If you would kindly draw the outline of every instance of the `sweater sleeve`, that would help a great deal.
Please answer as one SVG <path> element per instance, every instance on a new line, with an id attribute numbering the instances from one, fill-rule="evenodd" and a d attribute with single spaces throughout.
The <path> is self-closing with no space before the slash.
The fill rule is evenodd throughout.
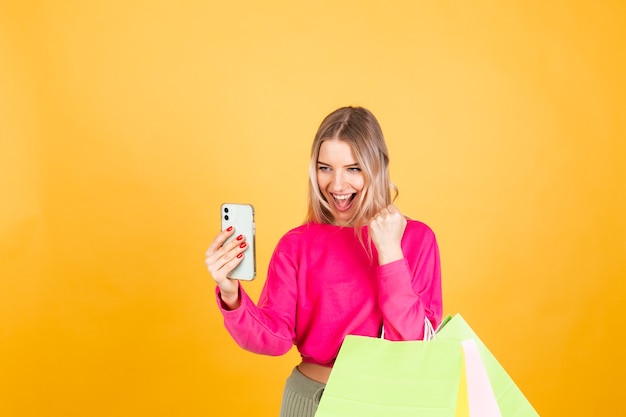
<path id="1" fill-rule="evenodd" d="M 218 306 L 224 318 L 225 327 L 239 346 L 254 353 L 276 356 L 287 353 L 293 345 L 295 336 L 296 287 L 296 266 L 291 257 L 280 251 L 284 245 L 279 244 L 270 262 L 267 279 L 265 283 L 257 306 L 245 291 L 242 285 L 239 286 L 241 304 L 237 309 L 231 310 L 225 309 L 220 297 L 219 288 L 215 288 Z"/>
<path id="2" fill-rule="evenodd" d="M 409 223 L 402 241 L 403 259 L 387 264 L 378 267 L 379 296 L 379 303 L 383 316 L 383 323 L 385 331 L 385 338 L 392 340 L 422 340 L 424 335 L 424 319 L 427 318 L 432 324 L 435 329 L 441 320 L 442 314 L 442 302 L 441 271 L 438 246 L 433 231 L 422 223 L 413 221 Z"/>

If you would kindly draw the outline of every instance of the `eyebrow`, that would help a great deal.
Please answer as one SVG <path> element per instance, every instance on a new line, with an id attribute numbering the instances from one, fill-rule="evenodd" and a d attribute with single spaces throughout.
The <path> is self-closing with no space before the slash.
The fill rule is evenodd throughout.
<path id="1" fill-rule="evenodd" d="M 357 167 L 361 165 L 357 162 L 355 162 L 353 163 L 342 166 L 345 168 L 352 167 Z M 332 165 L 318 160 L 317 163 L 319 165 L 323 165 L 330 166 Z"/>

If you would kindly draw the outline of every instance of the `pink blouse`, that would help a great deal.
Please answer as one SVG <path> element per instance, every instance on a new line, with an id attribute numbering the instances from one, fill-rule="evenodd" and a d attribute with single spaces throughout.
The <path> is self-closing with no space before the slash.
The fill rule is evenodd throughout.
<path id="1" fill-rule="evenodd" d="M 237 343 L 243 348 L 256 353 L 270 355 L 283 355 L 295 344 L 304 361 L 332 367 L 345 336 L 349 334 L 380 337 L 383 324 L 385 338 L 392 340 L 418 340 L 423 338 L 425 316 L 436 328 L 442 317 L 442 296 L 439 252 L 434 233 L 429 227 L 419 221 L 409 220 L 401 244 L 405 258 L 379 267 L 375 247 L 368 239 L 367 228 L 363 228 L 363 245 L 352 228 L 314 223 L 305 224 L 290 231 L 279 241 L 270 262 L 266 281 L 257 306 L 240 286 L 241 304 L 236 310 L 226 310 L 219 299 L 219 287 L 216 291 L 217 301 L 224 318 L 225 327 Z"/>

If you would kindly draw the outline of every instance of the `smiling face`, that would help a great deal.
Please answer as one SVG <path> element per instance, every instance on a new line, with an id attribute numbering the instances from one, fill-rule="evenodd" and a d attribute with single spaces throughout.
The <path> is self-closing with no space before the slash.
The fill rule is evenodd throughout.
<path id="1" fill-rule="evenodd" d="M 322 142 L 317 162 L 317 183 L 320 191 L 330 206 L 335 225 L 347 226 L 353 218 L 356 210 L 356 202 L 360 201 L 360 197 L 365 185 L 365 177 L 350 145 L 342 140 L 332 139 Z"/>
<path id="2" fill-rule="evenodd" d="M 397 195 L 397 190 L 390 180 L 388 171 L 389 155 L 380 125 L 373 114 L 363 107 L 345 106 L 332 112 L 324 118 L 315 135 L 311 148 L 311 157 L 309 165 L 308 206 L 306 221 L 319 223 L 353 227 L 365 226 L 374 215 L 393 201 L 392 192 Z"/>

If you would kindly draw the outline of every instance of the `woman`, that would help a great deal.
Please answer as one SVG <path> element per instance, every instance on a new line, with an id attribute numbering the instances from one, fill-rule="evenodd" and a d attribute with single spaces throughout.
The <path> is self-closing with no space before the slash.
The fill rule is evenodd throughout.
<path id="1" fill-rule="evenodd" d="M 344 337 L 349 334 L 379 337 L 384 326 L 384 337 L 391 340 L 418 340 L 423 338 L 425 318 L 436 328 L 441 319 L 442 302 L 439 254 L 434 234 L 425 224 L 405 218 L 391 202 L 397 193 L 389 178 L 387 149 L 379 123 L 370 111 L 359 107 L 344 107 L 333 112 L 324 119 L 314 139 L 311 151 L 308 216 L 304 224 L 290 231 L 281 238 L 271 258 L 266 281 L 257 305 L 249 298 L 240 283 L 226 277 L 245 255 L 240 240 L 224 243 L 234 230 L 221 231 L 206 252 L 206 265 L 217 284 L 216 296 L 226 327 L 240 347 L 259 354 L 283 355 L 296 345 L 303 359 L 286 381 L 281 408 L 281 417 L 313 416 Z"/>

